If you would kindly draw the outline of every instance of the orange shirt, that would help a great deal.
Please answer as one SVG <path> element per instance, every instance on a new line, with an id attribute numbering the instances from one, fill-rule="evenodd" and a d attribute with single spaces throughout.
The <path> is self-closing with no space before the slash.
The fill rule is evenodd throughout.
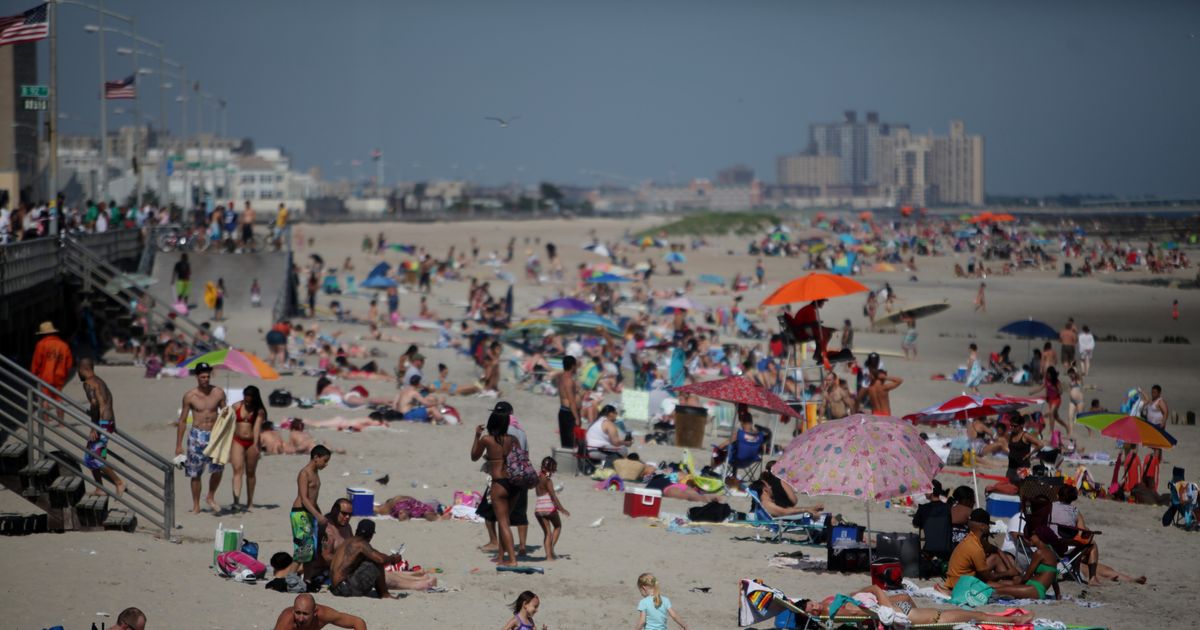
<path id="1" fill-rule="evenodd" d="M 56 335 L 46 335 L 35 345 L 31 370 L 38 377 L 59 389 L 65 385 L 73 365 L 73 357 L 68 345 Z"/>
<path id="2" fill-rule="evenodd" d="M 986 569 L 986 556 L 980 537 L 971 531 L 955 548 L 949 560 L 947 573 L 944 586 L 949 589 L 953 589 L 960 577 L 966 575 L 974 575 Z"/>

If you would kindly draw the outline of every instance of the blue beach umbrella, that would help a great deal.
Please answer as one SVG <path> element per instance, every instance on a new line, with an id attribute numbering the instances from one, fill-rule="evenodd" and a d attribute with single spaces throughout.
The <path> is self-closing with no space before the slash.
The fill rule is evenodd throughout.
<path id="1" fill-rule="evenodd" d="M 679 252 L 672 251 L 668 253 L 664 256 L 664 261 L 670 263 L 686 263 L 687 259 L 685 255 Z"/>
<path id="2" fill-rule="evenodd" d="M 577 311 L 592 311 L 593 307 L 588 303 L 582 300 L 575 298 L 566 297 L 548 301 L 534 309 L 534 311 L 566 310 Z"/>
<path id="3" fill-rule="evenodd" d="M 1039 321 L 1028 318 L 1029 319 L 1014 321 L 1000 328 L 998 332 L 1025 338 L 1059 339 L 1059 333 L 1049 325 Z"/>
<path id="4" fill-rule="evenodd" d="M 397 286 L 397 282 L 385 275 L 371 275 L 359 285 L 364 288 L 377 289 L 385 289 Z"/>
<path id="5" fill-rule="evenodd" d="M 608 319 L 596 314 L 588 312 L 582 312 L 554 319 L 551 322 L 551 326 L 557 330 L 587 333 L 604 330 L 614 335 L 621 335 L 623 332 L 620 326 Z"/>
<path id="6" fill-rule="evenodd" d="M 606 283 L 618 283 L 629 282 L 632 280 L 610 273 L 605 273 L 588 278 L 587 283 L 595 283 L 599 284 Z"/>

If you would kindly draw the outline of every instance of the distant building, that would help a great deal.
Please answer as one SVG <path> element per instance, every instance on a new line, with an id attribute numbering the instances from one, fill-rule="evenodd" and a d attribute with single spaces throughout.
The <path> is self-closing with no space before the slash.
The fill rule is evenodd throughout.
<path id="1" fill-rule="evenodd" d="M 739 164 L 734 166 L 718 171 L 717 176 L 717 185 L 722 186 L 743 186 L 750 185 L 754 180 L 754 170 L 744 164 Z"/>
<path id="2" fill-rule="evenodd" d="M 959 205 L 982 206 L 985 200 L 983 136 L 966 134 L 963 122 L 955 119 L 950 125 L 950 136 L 936 136 L 931 133 L 923 136 L 912 136 L 906 129 L 878 143 L 876 159 L 879 164 L 882 188 L 900 205 Z"/>
<path id="3" fill-rule="evenodd" d="M 829 186 L 837 185 L 840 180 L 840 172 L 841 158 L 834 156 L 805 155 L 801 154 L 780 156 L 777 160 L 777 181 L 779 185 L 787 187 L 796 186 L 816 188 L 822 190 Z"/>
<path id="4" fill-rule="evenodd" d="M 651 184 L 644 185 L 639 191 L 639 198 L 642 205 L 650 210 L 661 211 L 696 210 L 732 211 L 749 210 L 762 205 L 762 185 L 754 180 L 748 185 L 726 186 L 715 185 L 707 179 L 696 179 L 685 185 L 679 186 L 662 186 Z"/>
<path id="5" fill-rule="evenodd" d="M 25 99 L 21 97 L 21 85 L 38 85 L 38 69 L 36 41 L 0 46 L 0 197 L 8 197 L 4 204 L 11 209 L 23 198 L 32 203 L 46 199 L 45 183 L 41 176 L 43 170 L 40 157 L 38 120 L 39 111 L 25 108 Z"/>
<path id="6" fill-rule="evenodd" d="M 864 187 L 879 183 L 878 170 L 875 159 L 880 138 L 888 137 L 897 130 L 908 128 L 905 124 L 881 123 L 877 112 L 867 112 L 865 121 L 860 122 L 855 111 L 849 110 L 844 113 L 844 121 L 834 123 L 814 123 L 809 126 L 810 139 L 807 154 L 819 156 L 833 156 L 839 158 L 839 184 Z"/>

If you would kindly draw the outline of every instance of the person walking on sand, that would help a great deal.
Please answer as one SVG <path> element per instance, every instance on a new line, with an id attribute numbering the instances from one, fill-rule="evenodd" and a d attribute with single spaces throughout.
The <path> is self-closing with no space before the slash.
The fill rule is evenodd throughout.
<path id="1" fill-rule="evenodd" d="M 315 600 L 311 594 L 304 593 L 297 596 L 292 606 L 285 609 L 280 613 L 274 626 L 274 630 L 320 630 L 330 625 L 340 628 L 356 630 L 367 630 L 368 626 L 364 620 L 358 617 L 338 611 L 330 607 L 316 604 Z"/>
<path id="2" fill-rule="evenodd" d="M 966 375 L 966 379 L 965 383 L 967 388 L 972 394 L 979 394 L 979 386 L 983 381 L 985 372 L 978 356 L 977 344 L 971 343 L 969 346 L 969 352 L 967 360 Z"/>
<path id="3" fill-rule="evenodd" d="M 1173 300 L 1171 312 L 1172 320 L 1174 321 L 1178 321 L 1180 316 L 1179 301 L 1177 300 Z"/>
<path id="4" fill-rule="evenodd" d="M 687 630 L 687 626 L 673 608 L 669 599 L 661 594 L 659 585 L 655 576 L 650 573 L 642 573 L 637 580 L 637 586 L 643 598 L 638 604 L 639 620 L 636 629 L 641 630 L 666 630 L 668 626 L 668 617 L 676 622 L 683 630 Z"/>
<path id="5" fill-rule="evenodd" d="M 108 452 L 108 437 L 106 433 L 115 433 L 116 429 L 111 392 L 105 382 L 98 377 L 95 372 L 93 358 L 84 358 L 79 361 L 78 372 L 89 406 L 89 416 L 105 433 L 92 428 L 85 448 L 84 465 L 91 470 L 94 479 L 98 485 L 95 494 L 104 494 L 102 479 L 107 479 L 114 484 L 117 496 L 123 494 L 126 485 L 106 461 Z"/>
<path id="6" fill-rule="evenodd" d="M 508 455 L 517 444 L 515 439 L 508 432 L 511 416 L 510 412 L 493 410 L 486 425 L 477 426 L 470 454 L 472 461 L 477 461 L 485 456 L 488 472 L 491 476 L 490 498 L 495 510 L 500 546 L 496 560 L 500 565 L 516 566 L 516 558 L 510 526 L 510 504 L 523 489 L 516 486 L 509 477 L 506 464 Z"/>
<path id="7" fill-rule="evenodd" d="M 211 433 L 219 412 L 226 406 L 226 395 L 222 389 L 211 384 L 211 376 L 213 369 L 209 364 L 200 362 L 193 369 L 198 385 L 183 395 L 180 415 L 177 424 L 177 435 L 175 455 L 186 455 L 184 466 L 185 474 L 189 478 L 193 503 L 192 513 L 200 513 L 201 478 L 206 467 L 210 475 L 206 504 L 215 512 L 220 510 L 215 501 L 215 493 L 222 477 L 224 466 L 213 462 L 204 452 L 211 438 Z M 189 413 L 192 417 L 190 431 L 186 423 Z M 185 452 L 184 438 L 186 433 L 187 440 Z"/>
<path id="8" fill-rule="evenodd" d="M 179 260 L 174 265 L 172 271 L 172 281 L 175 287 L 176 302 L 188 303 L 190 295 L 191 279 L 191 269 L 187 253 L 182 253 Z"/>
<path id="9" fill-rule="evenodd" d="M 975 312 L 982 312 L 986 313 L 986 297 L 985 293 L 986 287 L 986 283 L 981 282 L 976 296 L 974 305 L 975 309 Z"/>
<path id="10" fill-rule="evenodd" d="M 539 478 L 536 488 L 537 498 L 535 504 L 535 515 L 544 533 L 544 545 L 547 560 L 557 560 L 554 549 L 561 534 L 562 522 L 559 513 L 565 516 L 570 516 L 569 512 L 563 507 L 554 489 L 553 476 L 557 469 L 557 461 L 552 457 L 547 456 L 542 460 Z"/>
<path id="11" fill-rule="evenodd" d="M 255 386 L 248 386 L 243 391 L 243 400 L 232 405 L 235 418 L 235 426 L 230 458 L 230 463 L 233 469 L 232 488 L 234 509 L 239 508 L 243 473 L 246 478 L 247 499 L 245 505 L 245 511 L 251 511 L 256 483 L 256 470 L 261 453 L 259 446 L 263 425 L 267 420 L 267 412 L 262 400 L 259 389 Z"/>
<path id="12" fill-rule="evenodd" d="M 1091 363 L 1096 344 L 1094 335 L 1091 332 L 1089 326 L 1085 325 L 1078 337 L 1077 344 L 1079 366 L 1083 376 L 1087 376 L 1090 370 Z"/>
<path id="13" fill-rule="evenodd" d="M 254 278 L 250 288 L 250 302 L 252 307 L 256 308 L 261 306 L 262 291 L 257 278 Z"/>
<path id="14" fill-rule="evenodd" d="M 1060 343 L 1061 349 L 1060 356 L 1062 364 L 1066 369 L 1074 366 L 1076 359 L 1076 354 L 1078 339 L 1078 333 L 1073 318 L 1069 318 L 1060 333 Z"/>
<path id="15" fill-rule="evenodd" d="M 513 616 L 500 630 L 536 630 L 536 624 L 534 618 L 540 606 L 540 598 L 534 593 L 528 590 L 521 592 L 511 606 Z M 542 630 L 547 630 L 548 626 L 543 623 Z"/>
<path id="16" fill-rule="evenodd" d="M 310 452 L 310 460 L 299 473 L 297 479 L 298 492 L 290 513 L 290 522 L 294 546 L 293 559 L 298 566 L 312 561 L 316 552 L 318 527 L 328 525 L 329 521 L 321 512 L 318 505 L 321 482 L 319 474 L 328 464 L 333 454 L 326 446 L 316 445 Z"/>

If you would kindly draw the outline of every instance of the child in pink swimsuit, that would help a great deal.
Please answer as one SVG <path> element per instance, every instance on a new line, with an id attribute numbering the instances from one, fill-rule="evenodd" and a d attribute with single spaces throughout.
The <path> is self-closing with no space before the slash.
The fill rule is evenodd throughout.
<path id="1" fill-rule="evenodd" d="M 535 515 L 544 533 L 544 546 L 547 560 L 555 560 L 554 547 L 561 533 L 562 525 L 559 515 L 560 511 L 564 516 L 569 516 L 569 512 L 561 505 L 553 486 L 552 475 L 557 471 L 557 464 L 555 459 L 551 457 L 545 457 L 541 463 L 541 469 L 536 487 Z"/>

